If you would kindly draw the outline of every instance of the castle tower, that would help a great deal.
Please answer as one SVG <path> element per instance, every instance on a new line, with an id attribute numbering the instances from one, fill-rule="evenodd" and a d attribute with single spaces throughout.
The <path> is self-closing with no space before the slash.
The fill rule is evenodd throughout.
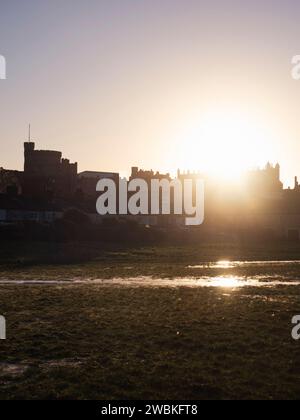
<path id="1" fill-rule="evenodd" d="M 25 174 L 30 169 L 33 153 L 34 155 L 35 147 L 35 143 L 31 142 L 25 142 L 24 145 L 24 170 Z"/>
<path id="2" fill-rule="evenodd" d="M 24 170 L 25 174 L 29 169 L 31 164 L 31 159 L 35 149 L 35 143 L 31 141 L 31 124 L 29 124 L 28 139 L 28 141 L 24 143 Z"/>

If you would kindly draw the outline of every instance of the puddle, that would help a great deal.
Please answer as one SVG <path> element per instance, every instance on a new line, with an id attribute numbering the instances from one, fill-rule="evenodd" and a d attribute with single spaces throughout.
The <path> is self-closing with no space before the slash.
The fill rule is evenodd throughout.
<path id="1" fill-rule="evenodd" d="M 195 288 L 200 287 L 208 287 L 230 289 L 235 289 L 245 287 L 274 287 L 282 285 L 285 286 L 300 286 L 300 281 L 277 281 L 257 279 L 248 279 L 240 277 L 230 276 L 219 276 L 217 277 L 209 277 L 197 279 L 195 278 L 184 278 L 162 279 L 157 279 L 149 277 L 142 277 L 122 279 L 117 278 L 110 280 L 95 280 L 91 282 L 95 284 L 110 285 L 137 286 L 135 287 L 191 287 Z"/>
<path id="2" fill-rule="evenodd" d="M 162 279 L 143 276 L 130 278 L 96 279 L 78 279 L 71 281 L 67 281 L 19 280 L 14 280 L 0 281 L 0 285 L 23 285 L 42 286 L 79 285 L 121 286 L 142 287 L 207 287 L 231 289 L 235 289 L 245 287 L 265 287 L 288 286 L 300 286 L 300 280 L 290 280 L 280 277 L 276 278 L 267 276 L 258 276 L 251 278 L 223 275 L 225 276 L 207 277 L 197 278 L 193 277 L 177 278 L 168 278 Z"/>
<path id="3" fill-rule="evenodd" d="M 78 281 L 67 280 L 69 281 L 57 280 L 0 280 L 0 285 L 56 285 L 68 285 L 76 283 Z M 88 283 L 90 281 L 88 280 L 83 280 L 84 283 Z"/>
<path id="4" fill-rule="evenodd" d="M 204 263 L 200 265 L 189 266 L 186 268 L 195 269 L 205 269 L 202 274 L 200 270 L 198 275 L 184 276 L 172 278 L 156 278 L 149 276 L 145 276 L 131 277 L 129 273 L 125 278 L 121 277 L 117 277 L 110 279 L 106 279 L 84 276 L 78 276 L 68 279 L 57 278 L 47 280 L 41 279 L 28 279 L 24 278 L 11 280 L 5 278 L 0 280 L 0 285 L 53 286 L 94 285 L 107 286 L 154 287 L 215 287 L 227 289 L 236 289 L 244 287 L 263 287 L 290 286 L 300 286 L 300 261 L 235 261 L 223 260 L 216 262 Z M 228 268 L 237 269 L 243 267 L 243 268 L 252 267 L 258 267 L 254 270 L 237 270 L 229 273 Z M 216 269 L 221 269 L 221 273 L 216 276 L 216 271 L 206 269 Z M 126 266 L 126 270 L 130 270 L 134 267 Z"/>
<path id="5" fill-rule="evenodd" d="M 222 260 L 224 261 L 212 262 L 202 263 L 198 265 L 191 265 L 186 268 L 191 269 L 201 269 L 205 268 L 218 269 L 227 269 L 243 267 L 260 266 L 258 267 L 291 266 L 300 265 L 300 260 L 286 261 L 236 261 Z"/>

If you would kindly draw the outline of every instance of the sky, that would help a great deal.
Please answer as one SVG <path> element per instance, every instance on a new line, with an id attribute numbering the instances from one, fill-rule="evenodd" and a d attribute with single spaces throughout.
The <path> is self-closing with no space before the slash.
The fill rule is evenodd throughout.
<path id="1" fill-rule="evenodd" d="M 1 144 L 0 167 L 22 169 L 23 161 L 23 142 L 27 139 L 28 123 L 32 124 L 32 136 L 38 148 L 63 151 L 64 156 L 79 163 L 79 170 L 118 171 L 124 175 L 133 166 L 176 173 L 177 168 L 196 170 L 221 168 L 220 177 L 234 168 L 260 166 L 268 161 L 281 163 L 284 185 L 292 185 L 294 175 L 300 176 L 300 82 L 291 78 L 291 58 L 300 53 L 300 2 L 275 0 L 87 0 L 0 0 L 0 54 L 5 57 L 7 64 L 7 80 L 0 80 L 0 138 Z"/>

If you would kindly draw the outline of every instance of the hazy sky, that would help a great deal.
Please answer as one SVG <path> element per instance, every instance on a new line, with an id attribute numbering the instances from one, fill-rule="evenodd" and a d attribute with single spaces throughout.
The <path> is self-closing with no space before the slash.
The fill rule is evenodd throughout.
<path id="1" fill-rule="evenodd" d="M 300 53 L 300 2 L 295 0 L 238 0 L 35 0 L 0 0 L 0 52 L 7 60 L 7 81 L 0 81 L 1 143 L 0 165 L 9 168 L 23 168 L 22 143 L 26 139 L 28 121 L 32 124 L 33 136 L 40 148 L 58 149 L 73 161 L 78 161 L 80 170 L 99 170 L 128 171 L 131 166 L 175 171 L 177 167 L 199 169 L 208 162 L 213 165 L 215 154 L 232 164 L 255 151 L 255 163 L 260 164 L 268 159 L 281 162 L 284 181 L 290 183 L 295 174 L 300 175 L 300 83 L 291 79 L 291 57 Z M 199 122 L 208 112 L 210 124 L 215 121 L 222 138 L 214 139 L 209 148 Z M 232 124 L 226 133 L 226 119 L 232 119 L 234 115 L 240 115 L 243 122 L 239 125 L 241 140 L 235 157 L 231 136 Z M 219 115 L 224 116 L 225 122 L 219 124 Z"/>

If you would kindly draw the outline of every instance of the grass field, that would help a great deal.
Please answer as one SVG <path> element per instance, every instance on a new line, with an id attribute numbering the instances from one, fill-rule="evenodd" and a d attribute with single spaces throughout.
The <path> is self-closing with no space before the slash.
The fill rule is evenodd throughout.
<path id="1" fill-rule="evenodd" d="M 93 279 L 101 278 L 108 279 L 116 277 L 140 276 L 167 277 L 198 275 L 198 270 L 193 272 L 189 267 L 204 262 L 209 262 L 221 260 L 245 261 L 258 260 L 262 261 L 273 260 L 300 260 L 300 245 L 296 243 L 264 243 L 260 244 L 236 243 L 215 243 L 186 246 L 120 247 L 113 245 L 69 243 L 65 244 L 31 243 L 0 242 L 0 279 L 71 280 L 83 277 Z M 252 271 L 248 267 L 248 273 L 253 275 L 257 273 Z M 215 274 L 222 274 L 221 270 Z M 203 270 L 202 275 L 206 274 Z"/>
<path id="2" fill-rule="evenodd" d="M 291 339 L 291 318 L 300 311 L 300 286 L 291 286 L 230 288 L 142 287 L 87 285 L 7 285 L 0 285 L 0 313 L 7 318 L 7 341 L 0 341 L 0 399 L 201 399 L 298 399 L 300 394 L 299 343 Z M 41 245 L 39 258 L 34 263 L 30 249 L 13 251 L 16 258 L 12 261 L 9 246 L 1 256 L 0 278 L 60 279 L 84 276 L 99 278 L 125 277 L 131 275 L 169 276 L 185 276 L 188 264 L 221 259 L 239 260 L 244 259 L 275 259 L 297 259 L 297 245 L 293 250 L 274 245 L 270 249 L 228 247 L 224 245 L 198 248 L 154 248 L 103 250 L 90 261 L 82 263 L 50 263 L 43 255 L 44 251 Z M 290 271 L 296 278 L 298 268 L 294 267 Z M 200 275 L 193 271 L 188 274 L 195 276 Z"/>

